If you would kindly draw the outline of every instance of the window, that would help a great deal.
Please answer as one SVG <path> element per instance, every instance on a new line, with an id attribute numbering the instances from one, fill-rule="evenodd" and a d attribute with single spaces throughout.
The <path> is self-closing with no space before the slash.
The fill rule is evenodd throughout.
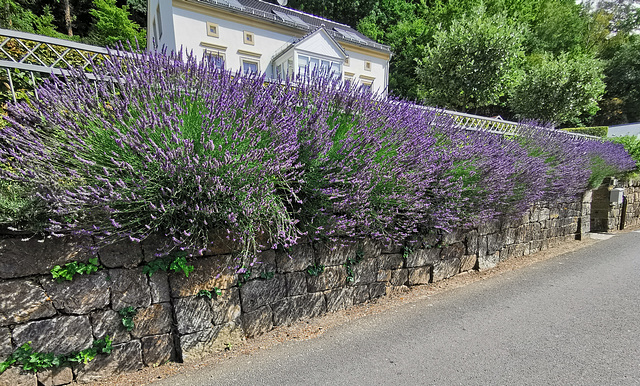
<path id="1" fill-rule="evenodd" d="M 219 37 L 219 26 L 216 24 L 211 22 L 207 22 L 207 35 L 211 37 Z"/>
<path id="2" fill-rule="evenodd" d="M 295 73 L 294 72 L 294 62 L 293 57 L 287 60 L 287 75 Z"/>
<path id="3" fill-rule="evenodd" d="M 204 57 L 208 60 L 210 65 L 216 68 L 220 69 L 224 69 L 225 57 L 223 52 L 217 51 L 205 50 Z"/>
<path id="4" fill-rule="evenodd" d="M 303 74 L 307 72 L 311 73 L 318 70 L 322 73 L 328 74 L 332 76 L 336 76 L 340 77 L 342 69 L 340 62 L 334 62 L 329 60 L 321 59 L 303 55 L 298 55 L 298 72 Z"/>
<path id="5" fill-rule="evenodd" d="M 373 83 L 368 81 L 363 81 L 361 85 L 362 89 L 368 92 L 372 92 L 372 87 Z"/>
<path id="6" fill-rule="evenodd" d="M 371 71 L 371 62 L 369 61 L 365 61 L 364 64 L 364 70 L 369 71 Z"/>
<path id="7" fill-rule="evenodd" d="M 259 62 L 251 60 L 243 59 L 242 60 L 242 70 L 243 74 L 251 74 L 258 73 L 259 71 Z"/>
<path id="8" fill-rule="evenodd" d="M 152 28 L 154 36 L 154 45 L 157 46 L 158 44 L 158 31 L 156 23 L 156 22 L 155 18 L 152 22 Z"/>
<path id="9" fill-rule="evenodd" d="M 346 58 L 345 59 L 344 64 L 345 66 L 349 66 L 350 64 L 350 58 L 348 57 Z"/>
<path id="10" fill-rule="evenodd" d="M 244 43 L 250 45 L 254 45 L 255 43 L 255 37 L 253 33 L 246 31 L 244 31 Z"/>
<path id="11" fill-rule="evenodd" d="M 282 65 L 280 64 L 276 66 L 275 77 L 276 78 L 284 77 L 284 75 L 282 71 Z"/>

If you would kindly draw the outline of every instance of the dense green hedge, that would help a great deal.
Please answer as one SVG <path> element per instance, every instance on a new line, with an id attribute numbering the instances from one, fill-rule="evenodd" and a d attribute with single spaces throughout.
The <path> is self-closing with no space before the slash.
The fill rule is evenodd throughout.
<path id="1" fill-rule="evenodd" d="M 607 137 L 608 133 L 608 126 L 597 126 L 593 127 L 586 127 L 572 128 L 568 128 L 562 129 L 565 131 L 582 134 L 595 136 L 600 137 Z"/>

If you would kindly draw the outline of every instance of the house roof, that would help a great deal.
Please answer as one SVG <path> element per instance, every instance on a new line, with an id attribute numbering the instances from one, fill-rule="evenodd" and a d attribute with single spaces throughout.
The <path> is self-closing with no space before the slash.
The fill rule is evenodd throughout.
<path id="1" fill-rule="evenodd" d="M 328 32 L 324 27 L 320 27 L 310 32 L 302 37 L 295 40 L 290 44 L 289 44 L 283 49 L 274 55 L 271 60 L 274 61 L 288 52 L 293 48 L 299 45 L 306 40 L 319 33 L 323 32 L 327 34 L 329 39 L 331 39 L 333 43 L 342 55 L 347 59 L 348 55 L 345 51 L 335 40 Z"/>
<path id="2" fill-rule="evenodd" d="M 274 4 L 259 0 L 192 0 L 195 2 L 223 9 L 261 19 L 265 19 L 278 24 L 284 25 L 298 29 L 306 33 L 312 32 L 321 27 L 336 40 L 371 48 L 388 53 L 390 53 L 390 46 L 383 45 L 374 41 L 347 25 L 339 23 L 313 15 Z"/>

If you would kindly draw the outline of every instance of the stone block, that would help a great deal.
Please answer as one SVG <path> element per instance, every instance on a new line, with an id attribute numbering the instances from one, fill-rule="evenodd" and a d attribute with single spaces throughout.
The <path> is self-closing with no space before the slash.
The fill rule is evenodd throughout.
<path id="1" fill-rule="evenodd" d="M 174 356 L 174 346 L 172 334 L 155 335 L 141 338 L 142 350 L 142 355 L 143 361 L 146 366 L 158 366 L 171 360 Z"/>
<path id="2" fill-rule="evenodd" d="M 29 280 L 14 280 L 0 283 L 0 326 L 6 326 L 12 324 L 23 323 L 31 320 L 38 319 L 55 315 L 56 311 L 51 300 L 40 286 Z"/>
<path id="3" fill-rule="evenodd" d="M 234 321 L 239 318 L 241 314 L 240 292 L 236 287 L 229 290 L 223 290 L 221 295 L 215 297 L 211 300 L 211 304 L 213 316 L 212 323 L 218 325 Z"/>
<path id="4" fill-rule="evenodd" d="M 467 232 L 465 235 L 465 239 L 464 243 L 465 245 L 466 251 L 465 253 L 469 255 L 474 255 L 478 253 L 478 232 L 475 230 L 474 230 Z"/>
<path id="5" fill-rule="evenodd" d="M 403 245 L 399 244 L 391 243 L 385 243 L 380 245 L 381 251 L 380 249 L 381 254 L 402 254 L 404 249 Z"/>
<path id="6" fill-rule="evenodd" d="M 541 240 L 532 240 L 530 243 L 530 253 L 536 253 L 540 251 L 541 249 Z"/>
<path id="7" fill-rule="evenodd" d="M 379 243 L 368 238 L 363 242 L 362 246 L 363 258 L 378 258 L 382 253 L 382 245 Z"/>
<path id="8" fill-rule="evenodd" d="M 482 271 L 487 269 L 494 268 L 497 264 L 499 262 L 500 256 L 500 252 L 496 252 L 496 253 L 488 255 L 480 256 L 478 258 L 478 269 Z"/>
<path id="9" fill-rule="evenodd" d="M 255 262 L 251 263 L 251 274 L 250 279 L 255 279 L 260 278 L 263 274 L 270 273 L 274 273 L 277 271 L 276 262 L 276 250 L 266 250 L 257 254 Z"/>
<path id="10" fill-rule="evenodd" d="M 302 295 L 283 299 L 273 304 L 272 308 L 273 314 L 273 321 L 274 325 L 289 325 L 298 320 L 305 318 L 316 317 L 325 313 L 327 309 L 325 297 L 322 293 L 309 293 L 311 294 Z"/>
<path id="11" fill-rule="evenodd" d="M 461 258 L 450 258 L 452 259 L 442 260 L 434 263 L 432 275 L 432 281 L 434 282 L 438 281 L 454 276 L 460 272 L 461 262 Z"/>
<path id="12" fill-rule="evenodd" d="M 550 209 L 548 208 L 540 208 L 539 213 L 539 217 L 538 221 L 540 221 L 540 222 L 548 220 L 550 217 Z"/>
<path id="13" fill-rule="evenodd" d="M 404 267 L 404 258 L 402 254 L 386 254 L 380 256 L 378 260 L 379 262 L 379 269 L 384 270 L 388 270 L 399 269 Z"/>
<path id="14" fill-rule="evenodd" d="M 210 243 L 206 250 L 205 255 L 226 255 L 233 254 L 233 252 L 240 251 L 242 247 L 240 243 L 232 241 L 233 236 L 227 233 L 226 230 L 221 229 L 218 229 L 210 231 L 209 236 Z"/>
<path id="15" fill-rule="evenodd" d="M 171 332 L 171 328 L 173 320 L 171 304 L 169 303 L 157 303 L 145 308 L 139 309 L 133 319 L 134 325 L 131 335 L 135 338 L 140 338 L 146 336 L 163 334 Z"/>
<path id="16" fill-rule="evenodd" d="M 107 335 L 111 338 L 114 344 L 118 344 L 130 341 L 131 337 L 129 333 L 122 324 L 122 317 L 116 312 L 112 310 L 94 311 L 90 316 L 90 320 L 93 327 L 93 334 L 95 339 L 102 339 Z"/>
<path id="17" fill-rule="evenodd" d="M 359 285 L 353 287 L 353 304 L 358 304 L 363 303 L 369 300 L 370 300 L 370 295 L 369 286 L 367 285 Z"/>
<path id="18" fill-rule="evenodd" d="M 485 234 L 484 236 L 479 236 L 478 241 L 478 256 L 484 256 L 487 254 L 488 246 L 488 238 Z"/>
<path id="19" fill-rule="evenodd" d="M 143 260 L 143 252 L 140 243 L 138 243 L 126 240 L 100 248 L 98 254 L 100 258 L 100 262 L 105 266 L 109 268 L 117 268 L 122 267 L 129 268 L 133 268 L 139 265 Z"/>
<path id="20" fill-rule="evenodd" d="M 149 262 L 157 259 L 159 254 L 163 251 L 167 250 L 166 245 L 168 241 L 172 243 L 170 239 L 163 235 L 159 234 L 152 234 L 145 239 L 140 243 L 140 247 L 142 251 L 143 257 L 143 262 Z"/>
<path id="21" fill-rule="evenodd" d="M 440 260 L 440 254 L 441 250 L 438 248 L 430 248 L 426 249 L 421 249 L 413 251 L 409 253 L 406 259 L 406 268 L 420 267 L 431 264 L 436 261 Z"/>
<path id="22" fill-rule="evenodd" d="M 111 298 L 112 308 L 117 311 L 127 307 L 132 307 L 136 308 L 149 306 L 151 303 L 151 293 L 146 274 L 142 273 L 142 268 L 136 269 L 113 269 L 109 270 L 111 286 Z"/>
<path id="23" fill-rule="evenodd" d="M 478 231 L 479 235 L 486 235 L 499 232 L 501 228 L 501 224 L 499 220 L 490 220 L 478 226 Z"/>
<path id="24" fill-rule="evenodd" d="M 295 296 L 304 294 L 307 290 L 307 281 L 306 276 L 308 275 L 304 272 L 292 272 L 285 275 L 287 286 L 287 296 Z"/>
<path id="25" fill-rule="evenodd" d="M 427 267 L 422 267 L 409 269 L 408 276 L 408 284 L 411 285 L 428 284 L 431 280 L 431 276 L 432 266 L 425 266 Z"/>
<path id="26" fill-rule="evenodd" d="M 460 271 L 463 272 L 469 271 L 474 269 L 476 264 L 477 259 L 477 255 L 463 255 L 461 259 L 461 264 Z"/>
<path id="27" fill-rule="evenodd" d="M 168 275 L 166 272 L 159 271 L 155 273 L 150 277 L 148 279 L 151 295 L 152 303 L 160 303 L 169 302 L 171 298 Z"/>
<path id="28" fill-rule="evenodd" d="M 191 334 L 180 336 L 179 340 L 181 359 L 186 362 L 189 362 L 202 359 L 207 357 L 214 353 L 219 352 L 240 343 L 244 340 L 244 334 L 241 327 L 233 322 L 223 325 L 215 326 L 212 328 Z"/>
<path id="29" fill-rule="evenodd" d="M 381 282 L 377 282 L 379 283 L 373 283 L 369 285 L 369 295 L 371 300 L 373 300 L 382 297 L 386 294 L 386 284 Z"/>
<path id="30" fill-rule="evenodd" d="M 251 312 L 261 307 L 272 303 L 284 298 L 287 294 L 286 280 L 284 276 L 285 275 L 277 274 L 271 279 L 267 280 L 255 280 L 245 283 L 240 289 L 242 304 L 242 312 Z"/>
<path id="31" fill-rule="evenodd" d="M 59 310 L 67 314 L 85 314 L 94 310 L 103 308 L 109 305 L 110 301 L 110 283 L 107 279 L 107 274 L 103 270 L 89 275 L 78 275 L 71 281 L 58 282 L 50 277 L 41 280 L 42 285 L 53 302 L 54 306 Z"/>
<path id="32" fill-rule="evenodd" d="M 37 372 L 37 380 L 40 385 L 45 386 L 57 386 L 69 384 L 73 382 L 73 373 L 71 367 L 62 367 L 60 368 L 53 368 L 49 370 L 45 370 Z"/>
<path id="33" fill-rule="evenodd" d="M 408 269 L 397 269 L 399 270 L 395 270 L 391 271 L 390 285 L 395 286 L 399 286 L 406 285 L 408 281 Z"/>
<path id="34" fill-rule="evenodd" d="M 377 274 L 377 281 L 380 282 L 387 282 L 391 280 L 391 271 L 393 270 L 379 270 Z"/>
<path id="35" fill-rule="evenodd" d="M 317 292 L 344 286 L 346 283 L 347 276 L 345 267 L 340 266 L 325 267 L 325 271 L 317 276 L 308 276 L 307 280 L 308 292 Z"/>
<path id="36" fill-rule="evenodd" d="M 366 258 L 361 261 L 353 266 L 352 265 L 352 269 L 354 276 L 354 280 L 351 284 L 365 284 L 375 282 L 377 278 L 377 273 L 378 263 L 377 259 L 366 259 Z"/>
<path id="37" fill-rule="evenodd" d="M 276 258 L 277 271 L 280 273 L 303 271 L 310 265 L 314 265 L 315 253 L 311 244 L 298 244 L 293 246 L 287 251 L 277 251 Z"/>
<path id="38" fill-rule="evenodd" d="M 346 262 L 348 258 L 354 259 L 356 256 L 357 246 L 353 244 L 346 245 L 330 244 L 320 244 L 316 255 L 318 264 L 328 267 L 341 265 Z"/>
<path id="39" fill-rule="evenodd" d="M 333 312 L 351 307 L 353 304 L 353 287 L 347 287 L 345 288 L 341 288 L 326 292 L 325 294 L 326 298 L 326 307 L 328 312 Z"/>
<path id="40" fill-rule="evenodd" d="M 504 232 L 504 246 L 507 246 L 512 245 L 516 243 L 516 240 L 517 228 L 507 228 Z"/>
<path id="41" fill-rule="evenodd" d="M 269 306 L 264 306 L 252 312 L 242 314 L 242 325 L 246 337 L 251 338 L 262 334 L 269 331 L 273 328 L 273 314 Z"/>
<path id="42" fill-rule="evenodd" d="M 464 255 L 465 249 L 464 245 L 460 242 L 448 246 L 441 249 L 441 253 L 440 255 L 442 260 L 459 259 Z M 438 261 L 436 260 L 434 263 Z"/>
<path id="43" fill-rule="evenodd" d="M 13 353 L 13 349 L 11 341 L 11 333 L 9 328 L 0 328 L 0 362 L 4 361 L 7 357 Z"/>
<path id="44" fill-rule="evenodd" d="M 504 246 L 504 237 L 502 233 L 493 233 L 495 234 L 491 234 L 487 235 L 487 254 L 492 254 L 496 252 L 501 250 Z"/>
<path id="45" fill-rule="evenodd" d="M 139 370 L 143 367 L 141 341 L 134 340 L 123 344 L 113 346 L 113 350 L 110 355 L 99 354 L 93 361 L 80 365 L 77 371 L 77 382 L 86 383 L 98 380 L 104 377 Z"/>
<path id="46" fill-rule="evenodd" d="M 465 241 L 464 240 L 464 236 L 465 236 L 461 229 L 456 228 L 453 231 L 444 233 L 442 237 L 442 244 L 445 245 L 449 245 L 461 242 Z"/>
<path id="47" fill-rule="evenodd" d="M 0 375 L 0 385 L 5 386 L 38 386 L 38 382 L 36 374 L 29 372 L 24 371 L 19 367 L 10 367 L 4 372 Z"/>
<path id="48" fill-rule="evenodd" d="M 192 297 L 174 299 L 173 307 L 174 305 L 175 320 L 179 334 L 188 334 L 207 329 L 211 329 L 212 325 L 213 313 L 210 300 L 205 297 L 199 297 L 196 296 Z"/>
<path id="49" fill-rule="evenodd" d="M 169 281 L 172 298 L 191 296 L 197 295 L 198 292 L 203 289 L 211 290 L 215 287 L 222 289 L 227 289 L 236 285 L 237 281 L 237 276 L 234 269 L 228 267 L 234 267 L 238 264 L 237 260 L 230 255 L 223 255 L 221 256 L 211 256 L 198 259 L 193 262 L 194 269 L 187 278 L 182 272 L 169 274 Z"/>
<path id="50" fill-rule="evenodd" d="M 5 279 L 22 277 L 40 274 L 50 274 L 50 270 L 57 265 L 62 265 L 74 261 L 79 261 L 86 262 L 91 255 L 82 245 L 83 241 L 86 245 L 92 242 L 87 239 L 82 239 L 67 237 L 56 238 L 52 236 L 43 240 L 33 237 L 25 241 L 19 238 L 12 238 L 0 239 L 0 278 Z"/>
<path id="51" fill-rule="evenodd" d="M 60 316 L 50 319 L 30 322 L 25 324 L 16 326 L 13 331 L 13 340 L 17 348 L 26 342 L 32 342 L 31 347 L 36 351 L 47 353 L 52 352 L 56 354 L 66 354 L 75 351 L 80 351 L 91 346 L 93 339 L 91 327 L 88 316 Z"/>

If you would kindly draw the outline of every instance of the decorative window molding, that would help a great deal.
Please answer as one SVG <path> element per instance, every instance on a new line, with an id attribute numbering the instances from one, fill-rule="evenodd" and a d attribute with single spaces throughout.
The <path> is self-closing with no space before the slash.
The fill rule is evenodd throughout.
<path id="1" fill-rule="evenodd" d="M 263 55 L 260 53 L 249 51 L 239 49 L 237 52 L 239 55 L 243 55 L 248 56 L 259 58 Z"/>
<path id="2" fill-rule="evenodd" d="M 200 45 L 209 49 L 211 49 L 219 51 L 226 51 L 227 47 L 225 46 L 214 44 L 206 42 L 201 42 Z"/>
<path id="3" fill-rule="evenodd" d="M 364 70 L 367 71 L 371 71 L 371 62 L 369 61 L 365 61 L 364 64 Z"/>
<path id="4" fill-rule="evenodd" d="M 359 75 L 359 78 L 363 80 L 363 82 L 366 81 L 372 82 L 375 81 L 376 78 L 371 76 L 365 75 Z"/>
<path id="5" fill-rule="evenodd" d="M 253 45 L 255 45 L 255 37 L 254 33 L 246 31 L 243 31 L 243 40 L 244 44 Z"/>
<path id="6" fill-rule="evenodd" d="M 208 22 L 206 23 L 207 27 L 207 36 L 219 38 L 219 25 L 211 22 Z"/>
<path id="7" fill-rule="evenodd" d="M 355 75 L 355 73 L 346 71 L 345 70 L 344 75 L 347 77 L 354 77 Z"/>

